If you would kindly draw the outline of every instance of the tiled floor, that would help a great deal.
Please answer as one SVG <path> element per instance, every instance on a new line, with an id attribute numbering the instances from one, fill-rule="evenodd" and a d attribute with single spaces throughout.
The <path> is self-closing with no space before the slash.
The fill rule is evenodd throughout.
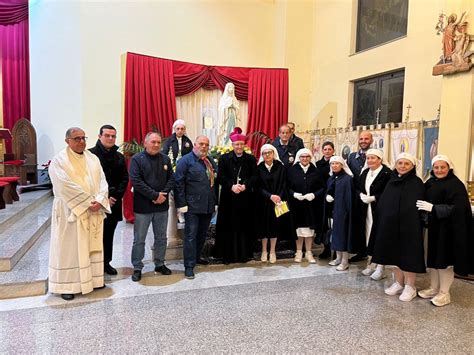
<path id="1" fill-rule="evenodd" d="M 383 295 L 383 288 L 390 280 L 376 282 L 360 275 L 363 264 L 354 265 L 346 272 L 337 272 L 325 262 L 315 265 L 304 263 L 297 265 L 287 261 L 280 261 L 273 266 L 256 263 L 225 266 L 198 267 L 195 280 L 184 280 L 182 263 L 176 261 L 169 264 L 174 273 L 170 276 L 155 276 L 148 252 L 146 258 L 145 276 L 139 284 L 130 280 L 131 269 L 129 259 L 132 236 L 132 225 L 121 224 L 117 233 L 113 264 L 120 268 L 120 275 L 109 280 L 106 288 L 67 302 L 54 295 L 0 301 L 0 353 L 110 353 L 251 352 L 297 352 L 308 353 L 323 352 L 362 353 L 398 352 L 409 353 L 432 352 L 474 353 L 474 285 L 455 279 L 452 290 L 452 304 L 443 308 L 436 308 L 427 301 L 418 298 L 409 303 L 400 302 L 397 298 Z M 419 287 L 427 286 L 426 275 L 418 278 Z"/>

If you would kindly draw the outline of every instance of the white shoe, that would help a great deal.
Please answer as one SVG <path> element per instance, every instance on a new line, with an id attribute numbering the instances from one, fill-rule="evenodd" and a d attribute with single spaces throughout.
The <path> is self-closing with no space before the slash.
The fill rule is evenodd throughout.
<path id="1" fill-rule="evenodd" d="M 371 267 L 369 266 L 365 268 L 362 272 L 363 275 L 366 276 L 370 276 L 375 270 Z"/>
<path id="2" fill-rule="evenodd" d="M 431 303 L 436 306 L 439 307 L 445 306 L 451 302 L 450 299 L 450 295 L 449 293 L 445 293 L 441 291 L 438 294 L 432 298 Z"/>
<path id="3" fill-rule="evenodd" d="M 371 274 L 370 278 L 373 280 L 378 281 L 379 281 L 385 278 L 384 272 L 383 268 L 382 270 L 377 270 Z"/>
<path id="4" fill-rule="evenodd" d="M 302 251 L 296 251 L 295 257 L 294 260 L 296 263 L 300 263 L 302 260 Z"/>
<path id="5" fill-rule="evenodd" d="M 385 294 L 392 296 L 401 293 L 404 288 L 404 286 L 400 285 L 396 280 L 390 287 L 384 290 Z"/>
<path id="6" fill-rule="evenodd" d="M 276 262 L 276 254 L 274 253 L 270 253 L 270 258 L 269 260 L 271 264 L 277 263 Z"/>
<path id="7" fill-rule="evenodd" d="M 399 297 L 400 302 L 401 301 L 408 302 L 414 299 L 417 295 L 417 293 L 416 288 L 412 287 L 406 284 L 402 293 Z"/>
<path id="8" fill-rule="evenodd" d="M 316 261 L 312 253 L 312 251 L 308 251 L 305 253 L 305 257 L 308 262 L 312 264 L 316 263 Z"/>
<path id="9" fill-rule="evenodd" d="M 267 262 L 268 258 L 268 253 L 266 252 L 262 252 L 261 257 L 261 262 Z"/>
<path id="10" fill-rule="evenodd" d="M 336 266 L 340 264 L 341 264 L 341 260 L 339 259 L 335 259 L 331 261 L 328 264 L 331 266 Z"/>
<path id="11" fill-rule="evenodd" d="M 434 289 L 430 287 L 430 288 L 422 290 L 421 289 L 418 293 L 418 296 L 424 299 L 427 299 L 435 297 L 438 294 L 439 290 Z"/>
<path id="12" fill-rule="evenodd" d="M 337 272 L 338 271 L 344 271 L 348 269 L 349 268 L 349 264 L 342 263 L 340 264 L 336 267 Z"/>

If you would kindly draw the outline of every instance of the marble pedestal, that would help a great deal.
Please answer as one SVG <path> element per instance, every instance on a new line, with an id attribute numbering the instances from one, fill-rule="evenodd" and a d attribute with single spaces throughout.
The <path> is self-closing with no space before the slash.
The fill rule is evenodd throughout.
<path id="1" fill-rule="evenodd" d="M 169 204 L 168 220 L 167 231 L 167 238 L 168 240 L 167 245 L 166 260 L 170 260 L 183 259 L 183 241 L 184 229 L 178 229 L 178 224 L 177 213 L 176 209 L 173 194 L 170 195 Z"/>

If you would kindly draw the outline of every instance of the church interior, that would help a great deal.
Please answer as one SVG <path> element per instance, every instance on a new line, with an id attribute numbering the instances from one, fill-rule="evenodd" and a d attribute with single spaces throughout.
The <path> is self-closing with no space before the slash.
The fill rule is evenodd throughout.
<path id="1" fill-rule="evenodd" d="M 172 203 L 168 220 L 166 262 L 173 275 L 163 276 L 153 272 L 152 229 L 148 231 L 142 281 L 131 282 L 133 270 L 130 258 L 134 236 L 133 213 L 124 198 L 124 217 L 115 230 L 112 262 L 119 275 L 105 275 L 105 287 L 67 301 L 48 291 L 48 269 L 53 199 L 47 168 L 54 156 L 66 147 L 63 135 L 70 126 L 84 129 L 88 149 L 94 146 L 100 127 L 109 123 L 117 129 L 117 145 L 141 143 L 146 133 L 156 128 L 166 137 L 171 135 L 175 119 L 185 120 L 187 136 L 193 141 L 201 134 L 210 137 L 211 153 L 230 143 L 221 139 L 219 105 L 226 83 L 234 83 L 240 111 L 236 123 L 248 136 L 278 138 L 279 126 L 292 121 L 296 132 L 317 160 L 323 157 L 323 142 L 333 142 L 336 154 L 345 157 L 357 150 L 360 131 L 372 132 L 372 147 L 383 151 L 383 159 L 392 169 L 399 153 L 409 153 L 416 158 L 416 173 L 424 182 L 429 178 L 434 155 L 448 155 L 468 192 L 474 219 L 474 69 L 474 0 L 13 0 L 0 2 L 1 79 L 0 112 L 0 343 L 1 354 L 32 353 L 373 353 L 474 353 L 474 275 L 456 277 L 451 287 L 451 304 L 441 308 L 420 297 L 406 303 L 383 293 L 393 280 L 388 269 L 384 280 L 375 281 L 361 274 L 366 262 L 351 263 L 349 269 L 341 273 L 324 261 L 294 263 L 292 254 L 281 252 L 275 264 L 260 263 L 260 255 L 248 263 L 197 265 L 195 280 L 185 279 L 183 261 L 183 228 Z M 446 60 L 446 34 L 451 23 L 455 27 L 451 60 Z M 427 288 L 431 281 L 427 274 L 417 274 L 417 289 Z M 258 161 L 262 140 L 250 147 Z M 321 245 L 313 244 L 315 256 L 322 251 Z"/>

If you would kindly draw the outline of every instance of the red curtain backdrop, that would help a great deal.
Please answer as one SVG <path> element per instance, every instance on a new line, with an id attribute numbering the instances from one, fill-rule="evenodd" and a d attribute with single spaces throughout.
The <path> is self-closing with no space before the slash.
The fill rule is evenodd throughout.
<path id="1" fill-rule="evenodd" d="M 132 53 L 127 53 L 125 87 L 125 112 L 124 135 L 125 142 L 134 139 L 141 142 L 148 131 L 154 126 L 165 136 L 169 136 L 176 116 L 176 106 L 175 97 L 190 94 L 201 88 L 211 90 L 218 89 L 223 90 L 228 81 L 234 83 L 236 96 L 239 100 L 248 100 L 249 109 L 247 133 L 262 131 L 272 137 L 276 136 L 279 127 L 283 122 L 287 122 L 288 110 L 288 69 L 264 69 L 217 66 L 210 66 L 185 62 L 169 60 Z M 124 196 L 124 215 L 127 222 L 133 222 L 133 198 L 129 189 Z M 259 146 L 251 148 L 259 150 Z"/>
<path id="2" fill-rule="evenodd" d="M 172 125 L 176 116 L 176 105 L 174 84 L 173 77 L 173 66 L 172 61 L 158 58 L 133 54 L 128 53 L 126 64 L 125 105 L 124 139 L 128 141 L 134 138 L 140 143 L 143 139 L 145 134 L 155 127 L 161 132 L 163 136 L 167 136 L 171 134 Z"/>
<path id="3" fill-rule="evenodd" d="M 250 72 L 249 79 L 248 121 L 247 132 L 256 132 L 261 131 L 273 138 L 277 135 L 280 125 L 288 121 L 288 70 L 284 69 L 255 69 Z M 260 147 L 251 146 L 257 153 Z"/>
<path id="4" fill-rule="evenodd" d="M 3 93 L 3 126 L 11 130 L 18 119 L 25 118 L 30 119 L 30 89 L 29 66 L 29 46 L 28 23 L 28 0 L 13 0 L 9 1 L 0 1 L 0 37 Z M 6 145 L 7 152 L 11 152 L 11 142 L 7 140 Z"/>
<path id="5" fill-rule="evenodd" d="M 218 89 L 223 90 L 227 83 L 232 82 L 236 88 L 236 97 L 240 100 L 248 100 L 249 112 L 247 133 L 262 131 L 272 137 L 276 136 L 279 127 L 283 122 L 287 122 L 288 110 L 288 69 L 267 69 L 203 65 L 186 62 L 170 60 L 132 53 L 127 53 L 125 99 L 125 113 L 124 136 L 125 140 L 135 139 L 140 142 L 153 124 L 166 136 L 170 135 L 172 124 L 176 116 L 176 108 L 175 97 L 190 94 L 201 88 L 211 90 Z"/>

